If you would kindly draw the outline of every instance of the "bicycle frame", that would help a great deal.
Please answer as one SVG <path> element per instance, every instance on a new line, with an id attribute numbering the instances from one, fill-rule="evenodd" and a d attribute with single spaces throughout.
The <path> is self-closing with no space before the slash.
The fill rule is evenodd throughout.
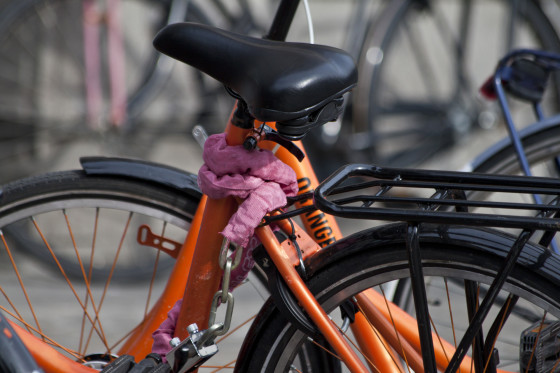
<path id="1" fill-rule="evenodd" d="M 195 323 L 199 325 L 208 325 L 210 308 L 214 294 L 218 288 L 221 277 L 221 270 L 216 259 L 219 255 L 223 239 L 218 233 L 224 228 L 238 204 L 232 197 L 220 200 L 208 199 L 203 215 L 189 274 L 183 302 L 178 320 L 179 326 Z M 286 253 L 274 236 L 270 227 L 260 227 L 255 231 L 271 258 L 290 287 L 307 312 L 337 352 L 342 356 L 346 356 L 348 363 L 355 370 L 361 370 L 366 369 L 344 340 L 340 338 L 337 330 L 326 314 L 319 306 L 299 276 Z M 341 236 L 335 221 L 331 218 L 325 216 L 324 223 L 325 227 L 313 227 L 314 223 L 310 215 L 302 217 L 306 225 L 312 232 L 318 228 L 333 234 L 326 241 L 334 240 L 334 234 Z M 229 145 L 240 145 L 251 130 L 243 130 L 234 126 L 230 120 L 226 132 L 226 138 Z M 306 175 L 313 175 L 309 162 L 305 162 L 299 167 L 294 167 L 299 180 L 305 179 Z M 175 332 L 182 339 L 188 337 L 188 333 L 184 327 L 178 327 Z M 307 178 L 311 187 L 318 186 L 317 178 L 313 176 Z M 292 166 L 298 166 L 293 156 L 285 160 Z M 280 151 L 276 154 L 281 160 L 289 153 Z"/>
<path id="2" fill-rule="evenodd" d="M 231 198 L 220 200 L 206 199 L 204 208 L 199 208 L 185 244 L 180 255 L 189 257 L 184 262 L 190 264 L 182 270 L 188 274 L 182 307 L 176 329 L 177 336 L 182 339 L 188 337 L 186 326 L 194 323 L 207 328 L 212 300 L 218 288 L 222 273 L 217 260 L 224 239 L 219 233 L 225 226 L 238 205 L 238 201 Z M 370 362 L 383 372 L 400 371 L 400 366 L 392 356 L 388 345 L 399 351 L 404 348 L 408 364 L 417 372 L 431 371 L 421 354 L 422 344 L 416 321 L 413 317 L 389 302 L 373 290 L 369 290 L 356 296 L 360 308 L 368 317 L 369 322 L 358 317 L 356 324 L 351 328 L 359 341 L 361 350 Z M 367 371 L 366 367 L 349 347 L 343 336 L 337 330 L 311 294 L 295 269 L 298 263 L 297 256 L 292 246 L 292 252 L 278 242 L 269 226 L 257 228 L 256 233 L 275 265 L 299 302 L 351 371 Z M 316 211 L 301 217 L 306 232 L 321 244 L 325 245 L 342 236 L 336 222 L 332 216 Z M 299 193 L 304 193 L 318 186 L 318 182 L 308 161 L 298 162 L 285 148 L 279 148 L 276 153 L 277 157 L 293 168 L 303 188 Z M 434 347 L 437 353 L 433 368 L 445 369 L 449 358 L 455 351 L 451 344 L 442 341 Z M 228 145 L 240 145 L 250 130 L 241 130 L 233 126 L 231 119 L 226 130 Z M 470 359 L 466 358 L 461 364 L 460 371 L 468 372 L 471 368 Z M 264 141 L 260 146 L 271 149 L 277 145 Z M 394 320 L 396 328 L 389 324 L 389 320 Z M 321 215 L 320 224 L 317 223 L 317 215 Z M 305 252 L 315 253 L 319 248 Z M 254 125 L 258 127 L 262 123 L 258 122 Z M 372 327 L 376 330 L 382 333 L 373 332 Z M 143 351 L 139 356 L 145 356 Z"/>

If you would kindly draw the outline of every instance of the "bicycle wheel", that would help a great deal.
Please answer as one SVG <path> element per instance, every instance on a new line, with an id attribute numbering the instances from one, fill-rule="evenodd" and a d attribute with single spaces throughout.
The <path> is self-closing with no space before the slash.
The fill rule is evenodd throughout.
<path id="1" fill-rule="evenodd" d="M 352 100 L 352 124 L 349 137 L 349 158 L 397 166 L 412 166 L 424 161 L 463 138 L 471 130 L 482 127 L 487 128 L 494 126 L 500 118 L 499 109 L 478 98 L 478 89 L 494 69 L 496 61 L 512 48 L 525 47 L 555 51 L 560 50 L 560 41 L 552 25 L 536 1 L 530 0 L 509 1 L 493 0 L 469 1 L 402 0 L 388 2 L 385 8 L 370 26 L 358 60 L 360 81 Z M 557 109 L 557 102 L 549 99 L 548 103 Z M 527 113 L 515 113 L 525 118 Z"/>
<path id="2" fill-rule="evenodd" d="M 87 202 L 76 201 L 76 197 L 65 197 L 64 193 L 80 194 L 80 188 L 84 188 L 86 196 L 98 191 L 99 195 L 94 197 L 104 202 L 100 207 L 110 208 L 112 198 L 122 193 L 140 201 L 135 203 L 139 205 L 145 200 L 144 204 L 153 210 L 146 210 L 157 218 L 157 210 L 169 209 L 175 197 L 181 202 L 180 207 L 185 211 L 172 213 L 180 216 L 180 220 L 172 221 L 170 215 L 162 219 L 188 231 L 189 223 L 199 203 L 197 198 L 185 196 L 177 196 L 177 192 L 169 192 L 169 197 L 164 196 L 165 190 L 159 191 L 160 196 L 156 196 L 153 200 L 165 202 L 158 207 L 155 202 L 148 202 L 152 192 L 155 194 L 159 190 L 134 182 L 122 184 L 120 179 L 97 179 L 83 176 L 79 173 L 62 173 L 22 182 L 26 191 L 14 197 L 19 200 L 13 208 L 17 210 L 26 198 L 38 199 L 37 205 L 42 206 L 36 210 L 27 210 L 28 216 L 19 216 L 22 220 L 12 221 L 14 215 L 9 215 L 3 220 L 9 223 L 2 225 L 3 233 L 17 249 L 36 257 L 43 265 L 58 269 L 59 263 L 67 276 L 76 279 L 83 278 L 83 268 L 87 269 L 89 281 L 105 282 L 109 277 L 114 281 L 132 282 L 137 281 L 148 281 L 154 271 L 154 260 L 160 256 L 155 249 L 139 244 L 137 236 L 142 220 L 151 221 L 147 218 L 143 218 L 142 210 L 136 207 L 129 212 L 139 212 L 141 217 L 134 219 L 137 225 L 119 251 L 118 261 L 114 262 L 114 253 L 117 247 L 113 245 L 108 246 L 101 242 L 96 257 L 90 256 L 91 247 L 79 245 L 84 251 L 78 259 L 71 243 L 63 232 L 59 233 L 62 237 L 52 248 L 55 252 L 56 258 L 45 248 L 45 243 L 36 233 L 36 229 L 29 218 L 41 212 L 41 208 L 57 211 L 65 211 L 52 203 L 43 205 L 41 201 L 48 201 L 48 197 L 40 197 L 43 191 L 63 195 L 55 198 L 64 200 L 61 205 L 76 206 L 76 214 L 80 214 L 79 209 L 87 207 Z M 167 273 L 175 261 L 165 255 L 159 259 L 158 269 L 162 274 Z M 4 211 L 10 211 L 12 200 L 8 197 L 3 200 Z M 57 229 L 60 222 L 53 219 L 52 226 L 45 229 Z M 107 186 L 99 187 L 99 191 L 95 189 L 95 183 L 99 183 L 107 181 Z M 49 181 L 56 183 L 54 191 L 47 190 Z M 40 215 L 48 221 L 52 213 Z M 115 209 L 126 211 L 126 204 Z M 108 197 L 103 197 L 101 190 L 106 192 Z M 110 222 L 113 217 L 109 216 L 105 221 Z M 111 226 L 107 225 L 105 229 L 106 233 Z M 14 189 L 6 188 L 9 193 Z M 90 234 L 87 227 L 85 234 Z"/>
<path id="3" fill-rule="evenodd" d="M 497 274 L 513 240 L 505 234 L 493 231 L 454 227 L 437 227 L 421 226 L 420 251 L 428 300 L 429 320 L 438 320 L 440 327 L 432 327 L 434 346 L 447 341 L 453 350 L 469 324 L 465 301 L 475 306 L 479 305 L 487 286 Z M 557 326 L 560 313 L 560 296 L 556 290 L 560 277 L 553 273 L 560 263 L 557 257 L 543 255 L 545 248 L 528 245 L 525 249 L 514 270 L 507 280 L 482 327 L 486 349 L 494 352 L 490 355 L 498 368 L 508 371 L 527 371 L 524 366 L 531 363 L 530 355 L 535 344 L 531 331 L 545 324 Z M 410 275 L 404 238 L 406 225 L 390 225 L 359 233 L 330 247 L 308 264 L 308 273 L 312 272 L 308 285 L 324 308 L 337 323 L 342 322 L 336 308 L 347 301 L 355 305 L 354 296 L 373 287 L 382 299 L 376 305 L 382 311 L 389 307 L 382 298 L 384 294 L 388 297 L 394 281 L 406 278 Z M 240 371 L 265 372 L 308 371 L 297 360 L 300 347 L 308 337 L 283 318 L 273 304 L 268 303 L 259 316 L 255 332 L 257 336 L 244 345 L 245 361 Z M 472 347 L 467 353 L 469 372 L 472 366 L 484 367 L 489 360 L 473 356 Z M 387 320 L 393 320 L 396 328 L 402 332 L 403 323 L 411 326 L 411 321 L 393 311 L 391 317 L 385 316 Z M 438 361 L 439 371 L 447 365 L 452 354 Z M 506 318 L 502 314 L 505 310 L 503 299 L 510 301 Z M 347 339 L 354 340 L 356 332 L 345 332 Z M 402 346 L 391 345 L 398 354 L 403 350 Z M 539 256 L 543 259 L 539 266 L 534 265 Z M 408 360 L 403 358 L 404 372 Z M 543 354 L 542 359 L 553 357 Z M 381 371 L 370 366 L 372 371 Z M 476 352 L 481 345 L 475 345 Z M 499 328 L 495 329 L 497 319 Z"/>
<path id="4" fill-rule="evenodd" d="M 91 353 L 109 354 L 117 352 L 123 338 L 146 318 L 150 309 L 165 288 L 165 282 L 158 279 L 156 275 L 174 263 L 174 259 L 156 248 L 142 243 L 151 240 L 146 236 L 152 232 L 153 241 L 167 239 L 163 246 L 170 250 L 179 250 L 188 230 L 199 201 L 194 197 L 148 183 L 127 179 L 87 176 L 81 171 L 70 171 L 44 175 L 15 182 L 4 186 L 0 207 L 0 227 L 2 234 L 0 244 L 0 308 L 31 333 L 60 348 L 67 348 L 73 358 L 85 363 Z M 19 249 L 23 243 L 33 244 L 35 250 L 42 250 L 44 255 L 35 254 L 31 258 Z M 121 282 L 119 278 L 135 278 L 133 283 Z M 24 235 L 26 240 L 13 240 L 15 235 Z M 80 270 L 72 276 L 66 272 Z"/>

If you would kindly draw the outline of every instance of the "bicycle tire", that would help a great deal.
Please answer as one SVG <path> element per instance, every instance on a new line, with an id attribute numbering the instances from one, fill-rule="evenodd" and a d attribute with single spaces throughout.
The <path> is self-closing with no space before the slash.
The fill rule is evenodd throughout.
<path id="1" fill-rule="evenodd" d="M 370 25 L 358 61 L 361 80 L 352 97 L 352 127 L 348 136 L 348 160 L 363 161 L 402 167 L 418 165 L 463 138 L 468 132 L 481 127 L 486 128 L 496 125 L 500 116 L 497 107 L 476 99 L 478 89 L 494 68 L 494 64 L 503 54 L 519 45 L 552 51 L 560 51 L 560 40 L 553 26 L 537 2 L 530 0 L 512 3 L 507 1 L 451 2 L 402 0 L 388 2 L 385 8 Z M 507 27 L 513 27 L 515 31 L 510 41 L 506 33 Z M 515 10 L 516 16 L 514 23 L 510 25 L 511 15 Z M 459 31 L 460 26 L 467 28 L 468 33 Z M 550 105 L 557 107 L 556 101 L 550 100 Z M 460 25 L 463 18 L 467 25 Z M 559 84 L 555 77 L 555 88 Z"/>
<path id="2" fill-rule="evenodd" d="M 461 288 L 450 282 L 453 289 L 446 293 L 440 278 L 445 277 L 474 281 L 478 284 L 488 284 L 500 269 L 514 239 L 506 234 L 486 229 L 473 229 L 457 227 L 433 227 L 421 225 L 420 250 L 429 303 L 429 310 L 433 318 L 446 319 L 447 330 L 438 329 L 437 333 L 453 344 L 452 324 L 459 341 L 466 320 L 464 298 L 458 297 Z M 339 305 L 364 290 L 389 284 L 393 280 L 407 278 L 410 274 L 404 239 L 406 225 L 395 224 L 371 229 L 352 236 L 330 246 L 308 263 L 308 273 L 312 271 L 308 286 L 329 314 Z M 502 364 L 498 364 L 498 368 L 518 371 L 520 335 L 536 322 L 542 321 L 544 312 L 556 323 L 560 314 L 560 297 L 556 289 L 560 280 L 559 274 L 551 274 L 560 263 L 557 257 L 546 255 L 546 248 L 528 245 L 503 289 L 522 298 L 515 306 L 524 310 L 506 320 L 502 330 L 507 330 L 507 335 L 495 345 Z M 302 342 L 308 337 L 283 318 L 272 302 L 268 302 L 259 315 L 254 330 L 255 337 L 243 345 L 243 364 L 238 371 L 265 372 L 285 372 L 294 364 L 296 372 L 299 367 L 294 361 Z M 451 324 L 448 307 L 464 312 L 461 319 L 456 315 Z M 536 258 L 542 258 L 541 265 L 535 265 Z M 378 305 L 381 309 L 386 307 L 382 299 Z M 453 298 L 450 307 L 446 298 Z M 514 343 L 510 350 L 507 343 Z M 489 330 L 485 324 L 483 328 L 485 332 Z M 535 313 L 529 312 L 534 305 Z M 339 322 L 340 318 L 332 317 Z"/>
<path id="3" fill-rule="evenodd" d="M 108 184 L 102 189 L 107 191 L 110 199 L 113 194 L 125 193 L 139 200 L 142 195 L 144 199 L 153 198 L 150 205 L 146 201 L 146 205 L 162 211 L 172 205 L 173 200 L 179 201 L 180 208 L 184 209 L 184 213 L 172 212 L 182 218 L 181 224 L 186 227 L 196 210 L 199 200 L 193 197 L 181 196 L 168 190 L 159 190 L 159 196 L 156 195 L 157 189 L 134 182 L 130 182 L 121 186 L 121 179 L 117 178 L 98 179 L 83 177 L 79 172 L 77 178 L 72 178 L 70 173 L 60 173 L 33 179 L 22 181 L 22 196 L 15 196 L 14 199 L 24 199 L 28 196 L 40 196 L 43 190 L 47 194 L 52 191 L 44 184 L 54 183 L 57 189 L 51 193 L 62 193 L 66 190 L 73 194 L 80 194 L 83 189 L 86 196 L 96 182 L 104 182 Z M 126 282 L 141 281 L 147 281 L 153 273 L 154 250 L 140 245 L 136 248 L 130 248 L 134 251 L 121 253 L 117 272 L 113 271 L 112 267 L 102 263 L 93 264 L 89 271 L 90 281 L 105 281 L 110 275 L 113 280 Z M 3 228 L 3 232 L 18 248 L 30 256 L 34 256 L 45 265 L 49 265 L 56 270 L 58 265 L 40 239 L 29 235 L 30 227 L 23 222 L 13 222 Z M 73 255 L 64 256 L 64 251 L 57 259 L 67 275 L 73 278 L 79 279 L 83 276 L 80 264 Z M 170 258 L 161 258 L 157 268 L 161 274 L 167 273 L 175 262 Z M 12 203 L 10 198 L 12 194 L 2 201 L 4 206 Z M 164 193 L 168 193 L 169 197 L 165 197 Z M 84 259 L 85 267 L 89 267 Z M 9 185 L 6 190 L 10 193 Z M 76 206 L 80 207 L 79 201 Z"/>
<path id="4" fill-rule="evenodd" d="M 553 120 L 545 126 L 531 130 L 531 126 L 526 129 L 530 131 L 520 132 L 520 139 L 527 157 L 531 169 L 535 169 L 540 164 L 553 163 L 560 153 L 560 122 Z M 494 148 L 490 148 L 467 166 L 466 165 L 465 170 L 475 172 L 484 173 L 521 174 L 521 166 L 517 159 L 516 152 L 509 139 L 504 139 Z M 535 176 L 545 176 L 554 177 L 558 175 L 558 171 L 549 168 L 550 172 L 544 172 L 535 170 Z"/>

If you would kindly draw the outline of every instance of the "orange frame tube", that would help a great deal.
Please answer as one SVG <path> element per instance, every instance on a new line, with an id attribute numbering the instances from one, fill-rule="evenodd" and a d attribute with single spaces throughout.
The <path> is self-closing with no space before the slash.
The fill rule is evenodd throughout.
<path id="1" fill-rule="evenodd" d="M 388 320 L 393 320 L 395 327 L 402 337 L 415 348 L 416 351 L 421 351 L 420 340 L 416 326 L 416 320 L 410 315 L 393 303 L 387 300 L 380 294 L 372 289 L 369 289 L 360 294 L 362 300 L 367 298 L 365 307 L 373 307 L 379 311 Z M 440 370 L 445 370 L 448 364 L 449 360 L 455 352 L 455 347 L 445 340 L 441 340 L 434 334 L 433 336 L 436 359 L 436 364 Z M 459 370 L 462 373 L 468 373 L 472 372 L 472 366 L 470 357 L 466 356 L 461 363 Z M 506 373 L 507 371 L 498 369 L 497 371 L 501 373 Z M 382 307 L 377 305 L 384 304 L 387 302 L 387 307 Z"/>
<path id="2" fill-rule="evenodd" d="M 201 331 L 208 328 L 210 309 L 214 295 L 218 289 L 223 273 L 219 265 L 218 260 L 223 241 L 223 237 L 219 234 L 226 226 L 230 218 L 236 211 L 238 204 L 234 198 L 229 197 L 219 200 L 208 198 L 195 247 L 186 285 L 184 290 L 183 301 L 177 321 L 178 326 L 174 334 L 182 340 L 188 337 L 187 326 L 195 322 Z M 230 146 L 241 145 L 250 130 L 238 128 L 232 124 L 233 112 L 225 131 L 226 135 L 226 141 Z"/>
<path id="3" fill-rule="evenodd" d="M 178 300 L 183 296 L 184 290 L 187 282 L 188 272 L 192 265 L 194 254 L 194 250 L 197 240 L 207 202 L 207 197 L 203 196 L 193 220 L 185 242 L 178 256 L 163 293 L 151 310 L 143 324 L 127 340 L 119 350 L 119 354 L 127 353 L 134 356 L 137 361 L 144 358 L 147 354 L 151 352 L 152 344 L 152 334 L 163 322 L 167 318 L 167 314 Z"/>
<path id="4" fill-rule="evenodd" d="M 355 316 L 355 320 L 350 326 L 359 346 L 362 348 L 362 352 L 367 357 L 367 361 L 371 371 L 390 373 L 402 373 L 406 372 L 398 362 L 397 356 L 391 351 L 391 347 L 385 340 L 384 334 L 374 329 L 367 318 L 359 311 Z M 363 350 L 363 346 L 367 346 L 367 350 Z M 368 331 L 366 334 L 364 331 Z"/>
<path id="5" fill-rule="evenodd" d="M 231 198 L 220 200 L 208 199 L 192 258 L 189 269 L 196 269 L 189 272 L 183 299 L 186 299 L 180 311 L 175 334 L 182 339 L 188 336 L 186 326 L 195 322 L 202 329 L 207 328 L 210 307 L 214 293 L 218 288 L 222 272 L 217 262 L 223 239 L 218 233 L 224 228 L 237 207 L 237 202 Z M 303 282 L 270 228 L 258 228 L 256 232 L 297 298 L 333 347 L 343 358 L 352 371 L 364 373 L 367 369 L 318 304 Z M 320 245 L 326 246 L 342 236 L 339 227 L 333 217 L 318 211 L 302 217 L 306 229 Z M 263 142 L 259 144 L 262 148 L 275 149 L 277 157 L 292 167 L 298 176 L 298 181 L 305 186 L 300 193 L 313 190 L 319 183 L 307 158 L 300 162 L 284 148 L 278 148 L 275 143 Z M 226 132 L 226 140 L 229 145 L 241 145 L 249 131 L 233 126 L 230 119 Z M 301 205 L 311 205 L 313 201 L 307 201 Z M 367 351 L 371 356 L 376 351 Z M 254 126 L 259 126 L 258 121 Z"/>
<path id="6" fill-rule="evenodd" d="M 313 212 L 302 215 L 301 217 L 303 225 L 308 234 L 323 248 L 330 244 L 343 237 L 337 222 L 334 217 L 318 210 Z M 292 168 L 295 172 L 297 177 L 299 188 L 299 194 L 301 194 L 313 191 L 319 184 L 317 177 L 307 156 L 300 163 L 286 148 L 280 147 L 275 152 L 277 157 Z M 262 148 L 272 150 L 277 146 L 275 143 L 264 141 L 258 144 Z M 309 206 L 313 204 L 313 200 L 309 200 L 298 204 L 298 207 Z M 305 153 L 302 143 L 298 141 L 294 143 Z M 273 126 L 272 122 L 267 124 Z"/>
<path id="7" fill-rule="evenodd" d="M 333 348 L 352 372 L 368 372 L 367 368 L 358 357 L 323 309 L 319 305 L 316 300 L 302 280 L 296 270 L 291 263 L 289 257 L 284 251 L 272 231 L 270 227 L 260 227 L 256 229 L 256 233 L 263 244 L 279 272 L 292 292 L 326 339 Z"/>

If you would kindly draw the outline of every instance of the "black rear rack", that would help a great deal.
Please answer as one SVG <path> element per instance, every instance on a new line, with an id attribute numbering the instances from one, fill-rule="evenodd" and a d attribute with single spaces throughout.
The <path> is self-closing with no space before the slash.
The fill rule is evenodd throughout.
<path id="1" fill-rule="evenodd" d="M 369 219 L 415 223 L 453 224 L 555 231 L 560 230 L 560 218 L 555 217 L 560 210 L 560 179 L 519 176 L 482 174 L 447 171 L 384 168 L 373 165 L 354 164 L 343 167 L 321 184 L 314 194 L 316 207 L 325 212 L 337 216 L 358 219 Z M 533 196 L 539 194 L 545 203 L 535 204 Z M 487 200 L 488 193 L 492 193 L 492 200 Z"/>

